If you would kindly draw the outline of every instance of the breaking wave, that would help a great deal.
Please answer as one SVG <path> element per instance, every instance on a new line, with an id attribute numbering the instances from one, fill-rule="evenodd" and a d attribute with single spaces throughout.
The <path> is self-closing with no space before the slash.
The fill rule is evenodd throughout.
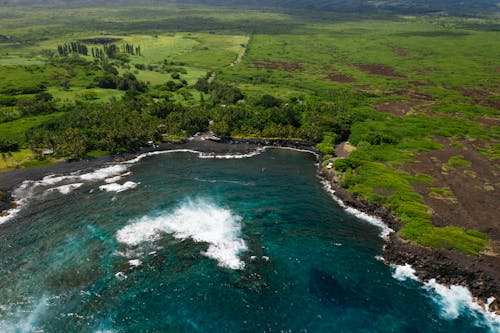
<path id="1" fill-rule="evenodd" d="M 419 281 L 418 277 L 415 274 L 415 269 L 410 265 L 408 264 L 404 264 L 406 265 L 391 265 L 391 267 L 395 269 L 392 275 L 393 277 L 394 278 L 400 281 L 405 281 L 409 279 L 412 280 Z"/>
<path id="2" fill-rule="evenodd" d="M 348 213 L 375 226 L 377 226 L 380 230 L 379 236 L 384 240 L 388 240 L 389 235 L 395 231 L 388 227 L 381 219 L 374 216 L 369 215 L 354 208 L 348 206 L 344 204 L 344 203 L 340 198 L 336 196 L 335 191 L 328 180 L 324 179 L 322 182 L 324 188 L 337 203 Z"/>
<path id="3" fill-rule="evenodd" d="M 136 188 L 139 184 L 131 181 L 128 181 L 123 184 L 113 183 L 111 183 L 104 185 L 99 186 L 99 189 L 102 190 L 109 192 L 115 192 L 117 193 Z"/>
<path id="4" fill-rule="evenodd" d="M 81 181 L 90 182 L 97 182 L 102 181 L 113 185 L 108 186 L 104 185 L 99 187 L 102 190 L 115 192 L 119 192 L 136 187 L 127 181 L 124 185 L 114 184 L 132 173 L 128 171 L 129 167 L 139 162 L 144 158 L 157 155 L 183 152 L 197 154 L 199 158 L 208 159 L 237 159 L 253 157 L 259 155 L 268 149 L 283 149 L 310 153 L 318 156 L 314 151 L 285 147 L 263 146 L 245 154 L 228 154 L 206 153 L 190 149 L 180 149 L 148 152 L 148 153 L 141 154 L 134 158 L 118 164 L 101 168 L 91 172 L 80 174 L 78 172 L 67 175 L 49 175 L 38 181 L 27 180 L 22 183 L 13 193 L 14 204 L 12 208 L 4 212 L 0 217 L 0 224 L 4 223 L 15 217 L 26 203 L 41 189 L 53 191 L 56 190 L 64 195 L 70 193 L 75 189 L 81 186 Z"/>
<path id="5" fill-rule="evenodd" d="M 83 183 L 74 183 L 72 184 L 64 185 L 52 188 L 50 188 L 46 191 L 51 192 L 52 192 L 56 191 L 60 193 L 65 195 L 70 193 L 74 190 L 83 186 Z"/>
<path id="6" fill-rule="evenodd" d="M 492 296 L 485 308 L 476 302 L 471 293 L 466 287 L 455 285 L 448 286 L 438 283 L 434 278 L 422 284 L 422 288 L 427 291 L 429 296 L 439 307 L 439 313 L 442 318 L 449 320 L 453 320 L 458 318 L 465 313 L 470 313 L 475 317 L 477 326 L 487 327 L 492 332 L 500 332 L 500 316 L 488 310 L 489 304 L 495 300 Z M 400 281 L 413 280 L 420 281 L 411 265 L 407 264 L 403 265 L 390 265 L 394 270 L 392 277 Z"/>
<path id="7" fill-rule="evenodd" d="M 188 199 L 170 212 L 156 216 L 145 216 L 120 229 L 115 235 L 118 241 L 129 246 L 136 246 L 144 242 L 150 242 L 160 239 L 163 233 L 167 233 L 178 239 L 188 239 L 209 244 L 208 249 L 201 254 L 218 261 L 219 266 L 234 269 L 243 269 L 245 265 L 238 255 L 247 249 L 245 242 L 240 238 L 241 228 L 241 217 L 234 214 L 228 209 L 220 207 L 201 199 L 193 200 Z"/>
<path id="8" fill-rule="evenodd" d="M 0 216 L 0 224 L 4 223 L 15 217 L 28 202 L 32 198 L 43 193 L 56 191 L 61 194 L 66 195 L 70 193 L 74 190 L 83 186 L 84 182 L 96 182 L 113 179 L 120 180 L 116 177 L 122 177 L 131 173 L 127 172 L 128 166 L 119 164 L 102 168 L 89 172 L 81 174 L 77 172 L 66 175 L 49 175 L 37 181 L 27 180 L 22 183 L 18 188 L 13 191 L 12 196 L 14 200 L 14 208 L 4 212 L 4 216 Z"/>
<path id="9" fill-rule="evenodd" d="M 446 319 L 455 319 L 462 315 L 465 312 L 471 312 L 476 318 L 476 324 L 480 326 L 486 326 L 493 332 L 500 332 L 500 316 L 492 312 L 486 310 L 476 302 L 468 289 L 462 286 L 455 285 L 447 286 L 437 283 L 435 279 L 432 279 L 424 284 L 424 289 L 430 292 L 430 296 L 434 302 L 440 306 L 440 316 Z"/>

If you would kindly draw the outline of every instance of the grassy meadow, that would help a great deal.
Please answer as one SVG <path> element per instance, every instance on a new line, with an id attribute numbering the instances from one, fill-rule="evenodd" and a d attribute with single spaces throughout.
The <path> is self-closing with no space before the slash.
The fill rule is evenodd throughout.
<path id="1" fill-rule="evenodd" d="M 325 162 L 333 161 L 347 191 L 368 200 L 386 206 L 403 222 L 402 237 L 426 246 L 454 249 L 469 254 L 498 251 L 486 230 L 455 225 L 437 226 L 433 223 L 434 210 L 429 206 L 430 198 L 447 201 L 451 210 L 463 200 L 451 187 L 439 183 L 436 177 L 452 177 L 444 162 L 442 175 L 435 175 L 423 167 L 415 172 L 409 171 L 422 154 L 449 149 L 460 149 L 479 154 L 476 161 L 468 161 L 467 156 L 450 161 L 472 174 L 481 159 L 492 165 L 492 173 L 497 173 L 500 153 L 499 108 L 500 49 L 498 24 L 494 18 L 472 18 L 365 14 L 359 15 L 246 10 L 224 8 L 160 6 L 150 7 L 57 9 L 5 8 L 0 24 L 0 140 L 17 142 L 20 148 L 17 166 L 30 166 L 41 162 L 27 149 L 37 145 L 30 130 L 43 126 L 59 130 L 56 119 L 72 120 L 72 113 L 111 103 L 123 103 L 147 118 L 146 123 L 163 128 L 162 137 L 185 137 L 195 132 L 208 129 L 238 137 L 293 137 L 315 142 L 324 154 Z M 90 55 L 64 57 L 56 53 L 59 45 L 94 38 L 114 38 L 117 48 L 129 44 L 141 47 L 141 54 L 127 54 L 115 59 L 96 59 Z M 94 84 L 107 75 L 106 67 L 116 66 L 116 79 L 131 74 L 146 86 L 142 90 L 111 88 Z M 24 101 L 32 101 L 41 92 L 51 93 L 54 112 L 33 112 Z M 97 151 L 114 151 L 115 146 L 106 146 L 107 138 L 99 137 L 99 141 L 84 144 L 86 157 Z M 334 146 L 347 140 L 357 149 L 345 158 L 335 157 Z M 484 185 L 498 192 L 498 184 L 484 180 Z M 204 81 L 214 71 L 216 75 L 212 87 Z M 4 160 L 0 170 L 12 169 L 12 163 Z M 50 140 L 41 139 L 38 148 L 48 147 Z M 242 62 L 233 63 L 247 46 Z M 208 126 L 209 120 L 215 120 L 213 127 Z M 172 103 L 164 106 L 159 100 Z"/>

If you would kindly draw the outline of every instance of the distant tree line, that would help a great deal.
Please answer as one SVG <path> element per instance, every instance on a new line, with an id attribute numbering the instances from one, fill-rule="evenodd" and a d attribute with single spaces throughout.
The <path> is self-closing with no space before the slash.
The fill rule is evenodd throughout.
<path id="1" fill-rule="evenodd" d="M 98 47 L 91 47 L 89 52 L 89 48 L 84 43 L 78 42 L 68 42 L 61 45 L 57 45 L 57 52 L 59 56 L 67 56 L 71 54 L 78 54 L 86 56 L 90 54 L 93 58 L 97 58 L 104 59 L 105 56 L 109 58 L 117 58 L 117 56 L 121 51 L 123 54 L 136 55 L 141 56 L 141 47 L 126 43 L 123 45 L 122 50 L 115 44 L 104 44 L 102 48 Z"/>
<path id="2" fill-rule="evenodd" d="M 126 53 L 130 55 L 136 55 L 140 56 L 141 54 L 141 47 L 139 46 L 135 47 L 131 44 L 126 43 L 123 47 L 123 52 Z"/>
<path id="3" fill-rule="evenodd" d="M 79 54 L 87 56 L 88 54 L 88 49 L 86 45 L 82 43 L 78 42 L 70 42 L 61 45 L 57 45 L 57 49 L 59 56 L 67 56 L 70 54 Z"/>

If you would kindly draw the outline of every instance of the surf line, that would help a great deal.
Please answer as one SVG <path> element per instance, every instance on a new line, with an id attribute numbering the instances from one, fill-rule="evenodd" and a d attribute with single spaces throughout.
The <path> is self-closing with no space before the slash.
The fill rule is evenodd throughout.
<path id="1" fill-rule="evenodd" d="M 121 162 L 107 164 L 89 173 L 79 174 L 78 171 L 67 174 L 50 174 L 44 177 L 40 180 L 25 180 L 17 188 L 12 191 L 13 201 L 12 203 L 13 207 L 3 212 L 0 216 L 0 224 L 6 223 L 16 216 L 34 195 L 34 188 L 39 187 L 53 186 L 70 181 L 79 181 L 78 183 L 66 184 L 61 186 L 48 189 L 50 192 L 58 191 L 62 194 L 69 194 L 72 190 L 80 187 L 83 185 L 82 181 L 89 182 L 98 182 L 103 180 L 107 183 L 113 183 L 131 174 L 125 170 L 131 166 L 139 162 L 144 158 L 147 157 L 171 153 L 190 153 L 197 154 L 199 158 L 208 159 L 232 159 L 249 158 L 259 155 L 269 149 L 278 149 L 289 150 L 313 154 L 319 160 L 319 154 L 311 150 L 290 147 L 270 146 L 262 146 L 244 154 L 218 154 L 214 152 L 206 152 L 190 149 L 157 150 L 141 154 L 132 159 Z M 112 185 L 104 185 L 101 190 L 110 189 L 117 187 Z M 127 188 L 133 188 L 132 185 Z"/>
<path id="2" fill-rule="evenodd" d="M 465 309 L 482 316 L 483 323 L 491 330 L 494 331 L 500 328 L 500 316 L 494 312 L 489 310 L 489 306 L 495 299 L 491 296 L 484 305 L 476 298 L 472 294 L 466 287 L 458 285 L 446 285 L 438 283 L 434 278 L 427 281 L 423 281 L 417 277 L 415 269 L 410 264 L 400 265 L 396 265 L 389 262 L 382 257 L 377 256 L 376 259 L 391 267 L 394 271 L 392 275 L 393 278 L 400 281 L 413 280 L 420 284 L 423 289 L 428 292 L 431 299 L 441 307 L 440 312 L 440 316 L 446 319 L 457 319 Z M 333 200 L 337 203 L 348 213 L 355 216 L 381 229 L 379 235 L 385 242 L 389 242 L 390 236 L 395 231 L 389 227 L 380 218 L 365 213 L 355 208 L 347 206 L 336 194 L 329 180 L 323 176 L 321 181 L 325 190 L 329 193 Z M 454 310 L 451 313 L 450 308 Z"/>

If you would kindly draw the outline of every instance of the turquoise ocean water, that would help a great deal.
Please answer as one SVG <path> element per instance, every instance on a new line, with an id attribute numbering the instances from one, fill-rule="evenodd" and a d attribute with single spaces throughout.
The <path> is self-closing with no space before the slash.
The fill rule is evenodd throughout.
<path id="1" fill-rule="evenodd" d="M 316 176 L 315 159 L 311 154 L 282 150 L 270 150 L 251 158 L 215 159 L 200 158 L 195 153 L 181 152 L 148 157 L 134 163 L 108 167 L 96 171 L 65 177 L 50 177 L 41 182 L 28 184 L 17 194 L 28 198 L 16 216 L 0 225 L 0 332 L 409 332 L 499 332 L 499 319 L 482 313 L 470 301 L 470 294 L 462 287 L 447 288 L 435 283 L 423 284 L 411 278 L 411 268 L 387 266 L 376 257 L 382 255 L 383 242 L 379 228 L 346 212 L 335 202 Z"/>

